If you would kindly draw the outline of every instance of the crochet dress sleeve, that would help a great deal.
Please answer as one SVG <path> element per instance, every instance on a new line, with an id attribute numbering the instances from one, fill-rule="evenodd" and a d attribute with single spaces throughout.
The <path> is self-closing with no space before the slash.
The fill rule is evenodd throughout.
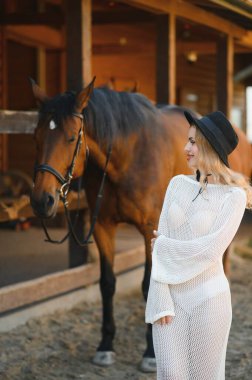
<path id="1" fill-rule="evenodd" d="M 189 240 L 178 240 L 167 237 L 160 231 L 161 235 L 156 239 L 152 257 L 152 279 L 158 282 L 168 284 L 177 284 L 185 282 L 195 277 L 211 266 L 215 262 L 220 259 L 234 237 L 240 224 L 246 205 L 246 193 L 241 189 L 235 188 L 226 195 L 222 207 L 213 225 L 208 234 L 200 237 Z"/>
<path id="2" fill-rule="evenodd" d="M 174 308 L 174 304 L 170 292 L 169 285 L 166 283 L 162 283 L 154 280 L 151 275 L 145 314 L 145 322 L 152 324 L 159 319 L 165 316 L 175 316 Z M 162 232 L 162 226 L 165 226 L 166 220 L 167 206 L 168 208 L 170 204 L 172 199 L 172 190 L 173 178 L 169 184 L 168 189 L 167 187 L 165 198 L 162 209 L 159 222 L 159 228 Z"/>

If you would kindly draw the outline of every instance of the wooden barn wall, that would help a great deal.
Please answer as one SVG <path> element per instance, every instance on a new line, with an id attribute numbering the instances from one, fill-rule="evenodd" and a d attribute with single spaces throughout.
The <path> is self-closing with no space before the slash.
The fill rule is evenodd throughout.
<path id="1" fill-rule="evenodd" d="M 7 43 L 7 54 L 8 76 L 8 93 L 7 108 L 13 110 L 29 110 L 36 107 L 36 105 L 28 78 L 30 76 L 36 79 L 37 75 L 37 49 L 14 42 L 9 40 Z M 23 171 L 32 176 L 33 171 L 34 145 L 33 136 L 29 135 L 19 135 L 10 135 L 8 139 L 8 165 L 9 169 L 18 169 Z"/>
<path id="2" fill-rule="evenodd" d="M 181 54 L 177 56 L 177 102 L 181 105 L 189 107 L 202 114 L 210 112 L 215 108 L 216 97 L 215 93 L 216 89 L 216 60 L 214 55 L 200 55 L 195 63 L 189 63 L 184 55 Z"/>
<path id="3" fill-rule="evenodd" d="M 118 24 L 104 25 L 94 25 L 92 37 L 93 46 L 92 69 L 93 75 L 97 75 L 96 86 L 105 85 L 112 81 L 111 85 L 117 90 L 131 90 L 137 83 L 137 89 L 155 102 L 156 96 L 156 36 L 155 25 L 150 23 L 144 23 L 135 25 Z M 213 111 L 216 107 L 216 55 L 199 55 L 197 62 L 191 64 L 187 62 L 185 55 L 179 54 L 177 58 L 176 74 L 177 92 L 177 103 L 191 108 L 203 114 Z M 7 41 L 8 89 L 7 109 L 31 109 L 36 107 L 28 80 L 28 76 L 38 78 L 37 67 L 38 53 L 36 48 L 23 45 L 13 41 Z M 33 170 L 34 154 L 34 144 L 31 136 L 27 135 L 9 135 L 8 152 L 8 168 L 17 168 L 31 175 Z M 47 50 L 46 55 L 46 90 L 49 95 L 54 95 L 60 92 L 62 87 L 62 53 L 57 50 Z M 243 125 L 245 120 L 245 87 L 237 84 L 234 90 L 234 107 L 241 110 Z M 4 137 L 0 137 L 0 170 L 2 170 L 1 146 Z M 0 70 L 0 103 L 1 101 L 1 76 L 4 70 Z M 0 32 L 0 66 L 1 64 L 1 36 Z"/>
<path id="4" fill-rule="evenodd" d="M 46 92 L 49 96 L 53 96 L 60 93 L 61 91 L 61 76 L 62 74 L 61 69 L 62 71 L 61 62 L 61 52 L 58 50 L 47 50 L 46 53 Z"/>
<path id="5" fill-rule="evenodd" d="M 186 106 L 193 109 L 201 114 L 205 114 L 216 110 L 216 55 L 199 55 L 197 63 L 188 63 L 184 55 L 179 55 L 177 58 L 177 100 L 178 104 Z M 235 84 L 234 87 L 233 99 L 234 123 L 237 117 L 240 119 L 240 127 L 245 131 L 246 121 L 246 109 L 245 86 L 241 84 Z M 195 101 L 189 99 L 196 97 Z"/>
<path id="6" fill-rule="evenodd" d="M 37 106 L 33 96 L 28 78 L 30 76 L 37 80 L 38 75 L 37 70 L 38 52 L 36 48 L 23 45 L 9 40 L 7 45 L 8 63 L 8 109 L 24 110 L 37 109 Z M 35 157 L 35 149 L 33 135 L 10 135 L 8 146 L 8 165 L 9 169 L 19 169 L 32 176 Z M 56 50 L 48 50 L 46 53 L 46 91 L 50 97 L 60 92 L 60 80 L 61 76 L 60 63 L 60 52 Z"/>
<path id="7" fill-rule="evenodd" d="M 155 28 L 153 24 L 145 23 L 135 25 L 119 25 L 115 24 L 109 25 L 94 25 L 92 37 L 93 41 L 93 48 L 92 71 L 97 78 L 96 82 L 96 86 L 107 84 L 111 78 L 115 78 L 114 86 L 116 90 L 129 90 L 133 88 L 136 81 L 138 86 L 138 91 L 143 93 L 151 99 L 155 100 L 156 96 L 155 91 L 155 72 L 156 68 L 155 63 L 156 45 L 155 38 L 156 40 Z"/>
<path id="8" fill-rule="evenodd" d="M 36 104 L 32 93 L 31 88 L 29 81 L 29 77 L 37 78 L 37 49 L 32 47 L 21 44 L 11 40 L 7 40 L 7 55 L 8 77 L 8 97 L 7 101 L 9 109 L 21 110 L 25 110 L 36 107 Z"/>
<path id="9" fill-rule="evenodd" d="M 138 25 L 93 25 L 93 54 L 92 67 L 93 75 L 96 75 L 96 85 L 103 85 L 108 83 L 113 77 L 115 89 L 120 90 L 127 90 L 133 87 L 135 82 L 138 84 L 138 90 L 151 99 L 155 101 L 156 97 L 156 64 L 155 60 L 156 50 L 156 33 L 154 24 L 143 23 Z M 182 104 L 192 108 L 201 113 L 206 113 L 212 111 L 215 107 L 216 98 L 215 94 L 216 80 L 216 60 L 214 55 L 201 55 L 195 64 L 188 63 L 184 55 L 181 54 L 177 56 L 177 70 L 176 74 L 177 90 L 177 104 Z M 187 100 L 187 94 L 195 94 L 198 98 L 197 102 L 192 102 Z"/>

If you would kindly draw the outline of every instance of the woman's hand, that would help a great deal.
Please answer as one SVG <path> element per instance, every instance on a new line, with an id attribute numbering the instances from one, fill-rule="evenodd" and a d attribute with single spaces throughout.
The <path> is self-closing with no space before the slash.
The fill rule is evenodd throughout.
<path id="1" fill-rule="evenodd" d="M 172 316 L 165 316 L 161 318 L 156 321 L 156 323 L 163 325 L 170 323 L 172 320 Z"/>
<path id="2" fill-rule="evenodd" d="M 160 235 L 161 235 L 158 231 L 154 230 L 153 233 L 153 234 L 155 237 L 151 239 L 151 250 L 153 250 L 154 245 L 156 238 Z"/>

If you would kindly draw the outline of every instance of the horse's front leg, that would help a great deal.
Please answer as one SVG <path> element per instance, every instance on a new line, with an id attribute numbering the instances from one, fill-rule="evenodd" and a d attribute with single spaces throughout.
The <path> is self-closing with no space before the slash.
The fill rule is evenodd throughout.
<path id="1" fill-rule="evenodd" d="M 113 364 L 115 361 L 115 353 L 113 349 L 113 341 L 115 334 L 115 326 L 113 314 L 113 298 L 115 290 L 116 279 L 113 270 L 115 247 L 115 237 L 116 225 L 102 224 L 97 222 L 96 225 L 94 234 L 100 255 L 100 267 L 101 271 L 100 278 L 100 287 L 102 298 L 103 309 L 102 332 L 102 339 L 97 349 L 97 351 L 93 359 L 93 363 L 103 366 L 107 366 Z"/>

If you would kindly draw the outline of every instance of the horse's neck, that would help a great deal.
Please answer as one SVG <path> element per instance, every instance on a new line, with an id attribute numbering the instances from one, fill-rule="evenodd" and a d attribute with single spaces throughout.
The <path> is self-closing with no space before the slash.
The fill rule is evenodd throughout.
<path id="1" fill-rule="evenodd" d="M 124 142 L 122 138 L 121 142 L 118 140 L 113 143 L 111 147 L 112 149 L 107 167 L 107 173 L 110 179 L 114 182 L 118 182 L 123 175 L 124 172 L 127 171 L 129 164 L 131 155 L 129 154 L 129 150 L 132 149 L 132 145 L 125 144 L 125 140 Z M 107 159 L 109 148 L 109 143 L 103 150 L 99 145 L 93 138 L 87 137 L 87 141 L 90 153 L 91 158 L 99 168 L 103 170 L 105 167 Z"/>

